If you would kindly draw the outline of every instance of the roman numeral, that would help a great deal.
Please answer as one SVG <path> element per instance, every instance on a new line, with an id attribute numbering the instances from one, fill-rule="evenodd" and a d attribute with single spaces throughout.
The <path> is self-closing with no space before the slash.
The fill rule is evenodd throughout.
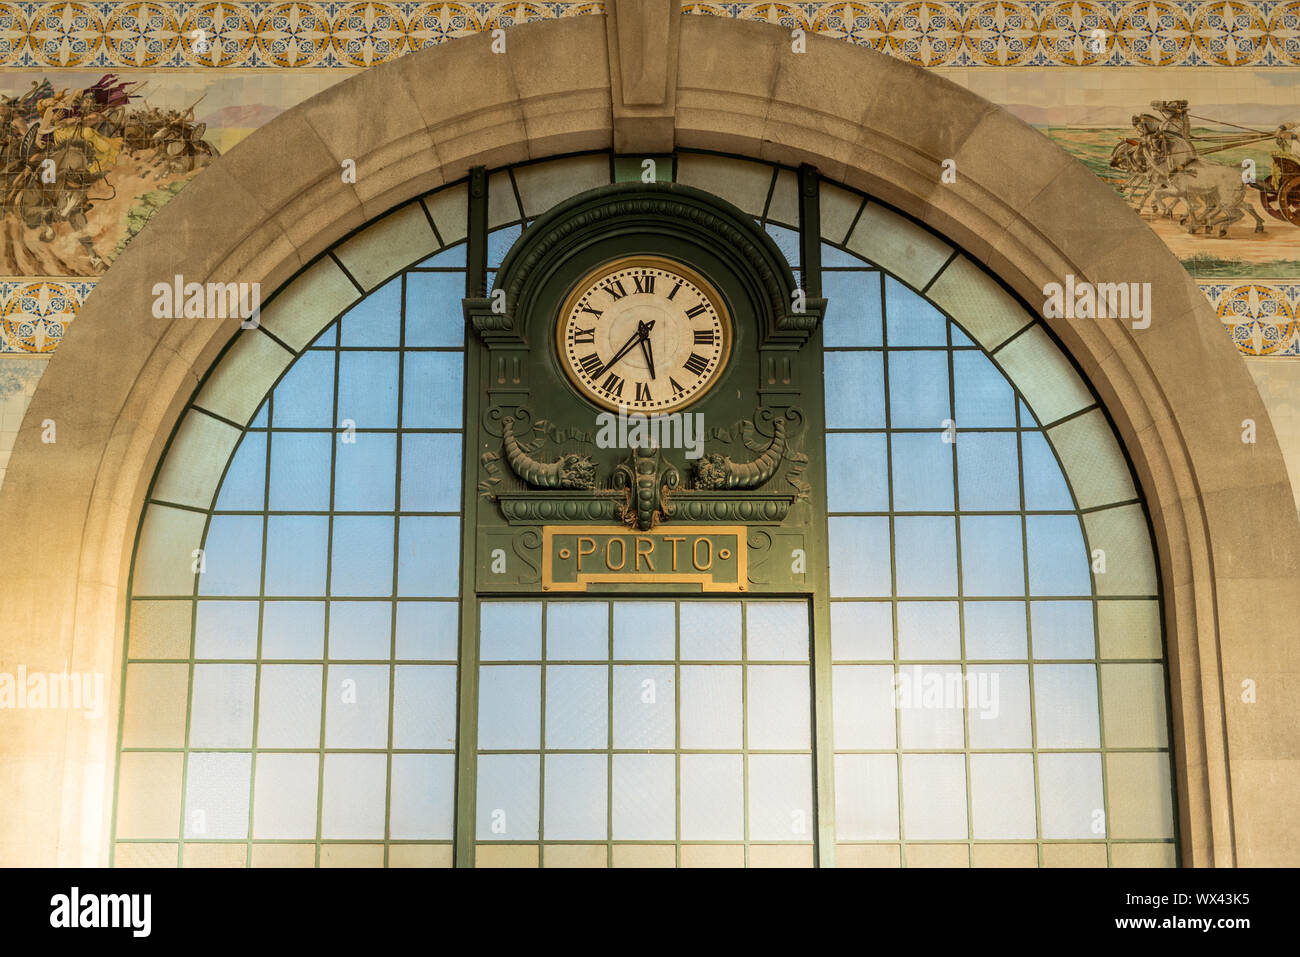
<path id="1" fill-rule="evenodd" d="M 613 300 L 617 301 L 624 297 L 628 294 L 619 280 L 612 280 L 610 283 L 602 287 L 612 298 Z"/>
<path id="2" fill-rule="evenodd" d="M 579 327 L 574 329 L 574 336 L 573 340 L 574 344 L 594 344 L 595 339 L 594 335 L 595 331 L 594 327 L 591 329 L 583 329 Z"/>
<path id="3" fill-rule="evenodd" d="M 611 373 L 602 385 L 602 389 L 609 394 L 621 397 L 624 381 L 622 378 L 615 374 Z"/>
<path id="4" fill-rule="evenodd" d="M 636 293 L 646 293 L 653 294 L 655 289 L 656 277 L 652 275 L 646 275 L 644 276 L 634 276 L 633 279 Z"/>
<path id="5" fill-rule="evenodd" d="M 681 280 L 678 280 L 669 294 L 668 293 L 667 299 L 671 301 L 675 297 L 676 293 L 680 290 L 683 284 Z"/>
<path id="6" fill-rule="evenodd" d="M 692 352 L 688 359 L 683 363 L 684 368 L 692 372 L 697 375 L 703 374 L 708 366 L 708 360 L 704 357 Z"/>
<path id="7" fill-rule="evenodd" d="M 593 376 L 601 370 L 604 364 L 596 353 L 592 353 L 580 358 L 580 364 L 587 375 Z"/>
<path id="8" fill-rule="evenodd" d="M 715 332 L 712 330 L 694 330 L 694 340 L 695 344 L 710 345 L 714 344 L 715 340 Z"/>
<path id="9" fill-rule="evenodd" d="M 640 402 L 642 401 L 649 402 L 653 400 L 647 383 L 636 382 L 636 401 Z"/>
<path id="10" fill-rule="evenodd" d="M 603 315 L 603 311 L 594 309 L 589 306 L 582 306 L 579 311 L 582 312 L 588 313 L 594 316 L 598 319 Z"/>
<path id="11" fill-rule="evenodd" d="M 706 304 L 700 303 L 686 311 L 687 318 L 694 319 L 706 312 L 707 308 Z"/>
<path id="12" fill-rule="evenodd" d="M 683 387 L 673 379 L 670 377 L 669 381 L 674 395 L 684 392 Z"/>

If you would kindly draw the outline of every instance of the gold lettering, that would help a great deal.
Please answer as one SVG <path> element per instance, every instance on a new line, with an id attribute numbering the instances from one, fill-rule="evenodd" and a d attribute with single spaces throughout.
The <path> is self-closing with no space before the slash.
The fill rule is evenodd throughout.
<path id="1" fill-rule="evenodd" d="M 685 541 L 684 537 L 663 536 L 665 541 L 672 543 L 672 556 L 671 567 L 674 572 L 678 570 L 677 548 L 678 544 Z"/>
<path id="2" fill-rule="evenodd" d="M 595 539 L 587 537 L 578 537 L 576 543 L 577 565 L 577 571 L 582 572 L 582 560 L 584 556 L 594 554 L 596 550 L 596 544 Z M 584 548 L 584 544 L 590 547 Z"/>
<path id="3" fill-rule="evenodd" d="M 623 538 L 611 537 L 606 544 L 606 550 L 605 561 L 607 569 L 611 571 L 619 571 L 623 569 L 626 561 L 626 544 Z M 616 543 L 620 545 L 620 560 L 616 566 L 612 560 L 612 545 Z"/>
<path id="4" fill-rule="evenodd" d="M 652 539 L 643 537 L 637 537 L 635 544 L 636 553 L 635 564 L 635 571 L 640 571 L 641 567 L 641 560 L 644 555 L 647 567 L 651 573 L 655 571 L 652 559 L 652 554 L 654 550 L 655 544 Z"/>
<path id="5" fill-rule="evenodd" d="M 711 540 L 704 537 L 696 539 L 692 547 L 692 560 L 694 567 L 697 571 L 706 571 L 711 568 L 713 557 L 713 549 Z M 706 546 L 706 561 L 702 564 L 699 557 L 700 545 L 702 544 Z"/>

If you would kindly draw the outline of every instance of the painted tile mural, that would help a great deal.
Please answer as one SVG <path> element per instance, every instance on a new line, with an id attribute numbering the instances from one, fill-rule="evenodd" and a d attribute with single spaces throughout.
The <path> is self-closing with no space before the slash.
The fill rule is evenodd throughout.
<path id="1" fill-rule="evenodd" d="M 1197 279 L 1244 356 L 1300 357 L 1300 0 L 1269 3 L 1063 0 L 1059 2 L 883 0 L 875 3 L 684 3 L 684 14 L 761 20 L 838 38 L 928 67 L 1017 113 L 1122 193 Z M 600 2 L 431 3 L 427 2 L 70 2 L 0 2 L 0 366 L 49 357 L 100 276 L 156 211 L 214 159 L 271 118 L 359 70 L 452 38 L 536 20 L 603 13 Z M 1246 160 L 1253 162 L 1254 184 L 1242 181 Z"/>

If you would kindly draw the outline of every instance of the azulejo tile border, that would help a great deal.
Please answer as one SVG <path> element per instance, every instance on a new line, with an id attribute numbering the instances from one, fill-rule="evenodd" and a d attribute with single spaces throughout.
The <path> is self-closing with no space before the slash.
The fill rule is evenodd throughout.
<path id="1" fill-rule="evenodd" d="M 1240 354 L 1251 357 L 1300 357 L 1300 283 L 1214 281 L 1199 283 Z M 92 280 L 39 279 L 0 279 L 0 357 L 50 358 L 85 300 L 97 283 Z"/>
<path id="2" fill-rule="evenodd" d="M 0 1 L 0 66 L 12 68 L 282 68 L 363 68 L 461 36 L 538 20 L 604 13 L 601 0 L 482 2 L 430 2 L 383 0 L 275 0 L 241 3 L 212 0 L 178 3 L 138 0 L 26 2 Z M 684 14 L 760 20 L 846 40 L 925 66 L 1300 66 L 1300 0 L 1249 3 L 1224 0 L 974 0 L 948 3 L 925 0 L 840 1 L 813 3 L 683 3 Z"/>

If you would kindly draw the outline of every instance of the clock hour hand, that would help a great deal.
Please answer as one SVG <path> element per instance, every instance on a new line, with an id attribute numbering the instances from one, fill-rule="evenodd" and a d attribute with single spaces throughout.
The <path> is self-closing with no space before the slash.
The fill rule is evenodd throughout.
<path id="1" fill-rule="evenodd" d="M 655 379 L 655 367 L 652 352 L 652 345 L 648 333 L 650 327 L 646 326 L 645 333 L 640 340 L 644 357 L 649 368 L 651 379 Z"/>
<path id="2" fill-rule="evenodd" d="M 654 323 L 652 319 L 651 323 L 638 323 L 638 329 L 620 349 L 616 352 L 614 356 L 599 369 L 592 373 L 593 377 L 598 377 L 613 366 L 628 352 L 647 336 Z"/>

